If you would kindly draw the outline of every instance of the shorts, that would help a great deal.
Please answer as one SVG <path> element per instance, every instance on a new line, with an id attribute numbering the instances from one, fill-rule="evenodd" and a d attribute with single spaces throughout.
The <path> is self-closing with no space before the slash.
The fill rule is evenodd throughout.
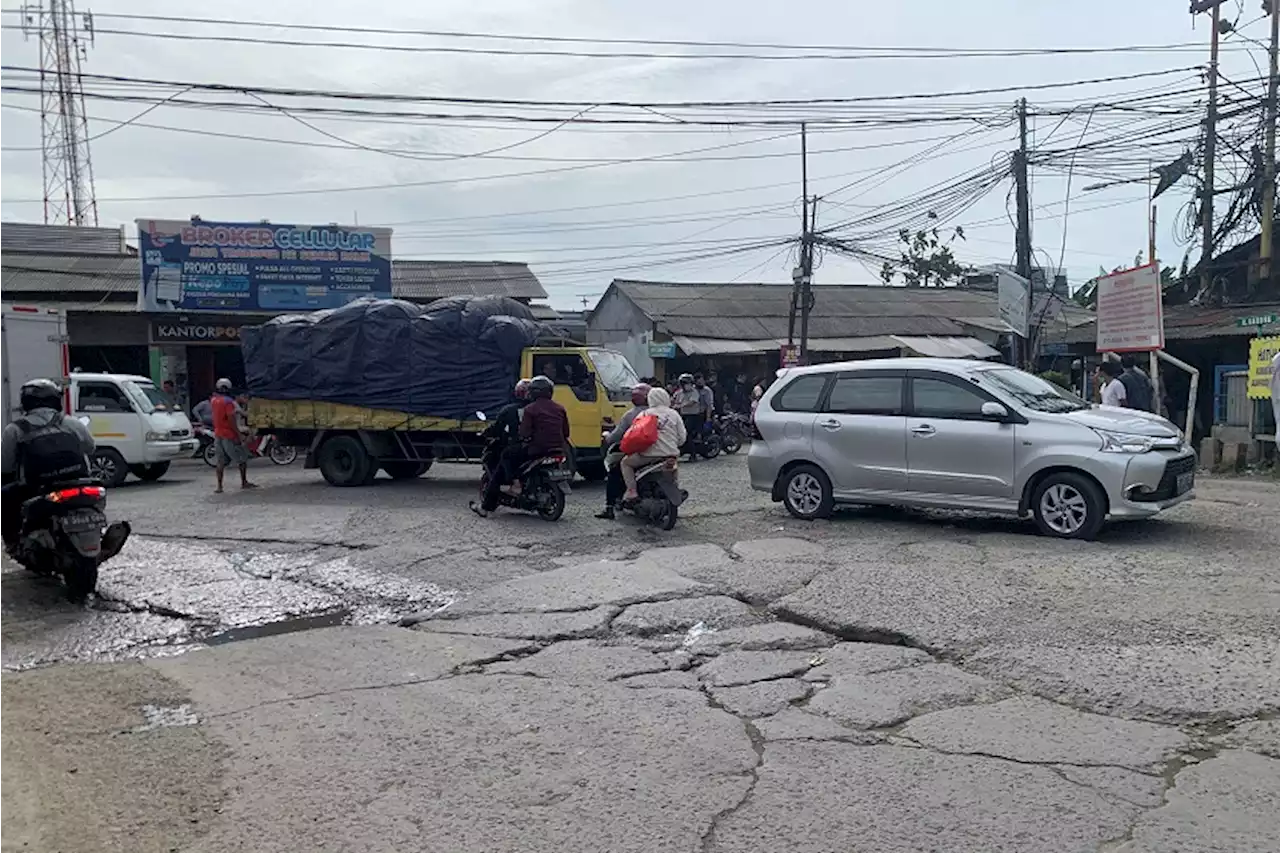
<path id="1" fill-rule="evenodd" d="M 246 464 L 249 460 L 249 454 L 248 450 L 241 441 L 235 439 L 215 438 L 215 449 L 218 462 L 223 465 L 239 465 Z"/>

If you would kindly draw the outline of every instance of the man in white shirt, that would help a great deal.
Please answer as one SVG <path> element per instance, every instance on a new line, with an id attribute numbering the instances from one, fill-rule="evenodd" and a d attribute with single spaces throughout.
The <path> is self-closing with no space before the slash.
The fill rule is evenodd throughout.
<path id="1" fill-rule="evenodd" d="M 1101 391 L 1101 403 L 1106 406 L 1125 407 L 1127 398 L 1125 387 L 1119 378 L 1124 369 L 1118 362 L 1107 360 L 1102 362 L 1099 369 L 1105 381 Z"/>

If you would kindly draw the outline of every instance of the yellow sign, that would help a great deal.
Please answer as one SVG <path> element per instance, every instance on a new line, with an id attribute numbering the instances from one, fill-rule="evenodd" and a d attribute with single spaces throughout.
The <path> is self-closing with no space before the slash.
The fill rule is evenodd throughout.
<path id="1" fill-rule="evenodd" d="M 1271 399 L 1271 389 L 1272 360 L 1276 353 L 1280 351 L 1280 336 L 1255 338 L 1250 342 L 1250 351 L 1247 396 L 1252 399 Z"/>

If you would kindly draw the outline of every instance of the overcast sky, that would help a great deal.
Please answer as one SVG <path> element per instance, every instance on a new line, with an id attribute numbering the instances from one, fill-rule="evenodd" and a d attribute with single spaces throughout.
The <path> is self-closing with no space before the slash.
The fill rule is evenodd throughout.
<path id="1" fill-rule="evenodd" d="M 727 240 L 785 238 L 799 231 L 800 147 L 792 129 L 562 129 L 507 151 L 508 157 L 620 159 L 738 144 L 704 156 L 751 155 L 750 159 L 616 164 L 537 176 L 449 182 L 572 165 L 578 161 L 484 157 L 432 162 L 426 153 L 469 154 L 528 140 L 548 126 L 479 127 L 314 119 L 315 131 L 284 115 L 245 115 L 161 106 L 138 123 L 306 142 L 317 146 L 240 140 L 114 123 L 136 116 L 147 104 L 88 101 L 91 134 L 113 131 L 91 144 L 101 225 L 198 215 L 210 220 L 390 224 L 397 257 L 529 261 L 559 308 L 578 307 L 583 296 L 593 302 L 614 276 L 675 281 L 787 281 L 795 258 L 773 248 L 664 266 L 658 262 L 732 246 Z M 170 80 L 493 98 L 674 101 L 841 97 L 1026 85 L 1164 70 L 1202 63 L 1208 51 L 979 58 L 772 61 L 500 56 L 173 41 L 103 32 L 87 55 L 84 72 Z M 917 0 L 907 3 L 620 0 L 393 0 L 360 4 L 330 0 L 194 4 L 137 0 L 97 0 L 77 4 L 96 13 L 206 14 L 227 19 L 544 35 L 956 48 L 1037 48 L 1197 42 L 1208 45 L 1207 20 L 1191 21 L 1184 0 L 1136 0 L 1102 5 L 1018 0 Z M 988 163 L 1015 146 L 1015 129 L 932 125 L 814 132 L 810 138 L 811 192 L 822 195 L 860 178 L 864 181 L 824 202 L 819 224 L 895 201 Z M 1065 264 L 1073 283 L 1133 259 L 1146 245 L 1146 189 L 1141 183 L 1081 194 L 1095 179 L 1076 176 L 1066 235 Z M 40 221 L 41 181 L 38 141 L 37 97 L 9 92 L 3 96 L 3 220 Z M 520 48 L 523 44 L 263 29 L 97 18 L 98 28 L 416 45 L 457 45 Z M 1006 215 L 1007 181 L 952 223 L 967 225 L 960 259 L 976 264 L 1011 261 L 1014 240 Z M 1039 170 L 1033 174 L 1034 238 L 1039 263 L 1056 263 L 1062 248 L 1064 177 Z M 1116 93 L 1197 84 L 1187 74 L 1026 93 L 1031 103 L 1091 103 Z M 868 267 L 828 253 L 816 277 L 820 282 L 872 282 Z M 1171 219 L 1184 198 L 1172 193 L 1161 207 L 1160 256 L 1168 264 L 1182 260 Z M 12 67 L 38 64 L 37 43 L 6 27 L 2 62 Z M 316 194 L 192 199 L 178 197 L 429 182 L 433 185 Z M 1255 76 L 1262 50 L 1227 54 L 1223 73 L 1242 79 Z M 965 134 L 919 166 L 879 173 L 948 135 Z M 1055 147 L 1087 132 L 1082 113 L 1056 131 Z M 1244 24 L 1260 17 L 1256 1 L 1224 7 Z M 323 131 L 362 146 L 413 153 L 411 158 L 342 147 Z M 1017 93 L 973 97 L 974 105 L 1013 104 Z M 1033 120 L 1033 134 L 1046 135 L 1058 118 Z M 1263 40 L 1266 22 L 1256 22 L 1246 32 Z M 523 43 L 527 46 L 573 49 L 575 45 Z"/>

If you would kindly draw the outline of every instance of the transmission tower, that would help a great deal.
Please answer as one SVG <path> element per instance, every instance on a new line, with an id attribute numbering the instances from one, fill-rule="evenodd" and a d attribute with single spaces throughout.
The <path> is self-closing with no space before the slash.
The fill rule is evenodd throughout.
<path id="1" fill-rule="evenodd" d="M 29 38 L 33 33 L 38 37 L 40 54 L 41 132 L 44 218 L 45 224 L 99 225 L 80 63 L 86 58 L 87 46 L 93 44 L 93 23 L 91 14 L 77 16 L 72 0 L 48 0 L 48 3 L 25 4 L 21 9 L 22 29 Z"/>

